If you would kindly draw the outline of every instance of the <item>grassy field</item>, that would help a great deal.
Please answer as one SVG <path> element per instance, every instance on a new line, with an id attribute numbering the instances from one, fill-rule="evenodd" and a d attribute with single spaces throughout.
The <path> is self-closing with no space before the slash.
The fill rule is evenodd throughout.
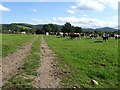
<path id="1" fill-rule="evenodd" d="M 32 80 L 33 82 L 34 78 L 37 74 L 37 71 L 36 73 L 38 66 L 39 68 L 40 54 L 40 43 L 41 37 L 39 36 L 35 41 L 33 44 L 33 45 L 30 52 L 29 52 L 27 57 L 25 58 L 25 62 L 21 68 L 19 70 L 19 74 L 18 74 L 10 79 L 8 83 L 6 83 L 4 87 L 7 88 L 12 88 L 10 87 L 20 89 L 25 89 L 29 88 L 29 90 L 33 88 L 32 84 Z"/>
<path id="2" fill-rule="evenodd" d="M 27 42 L 33 41 L 31 40 L 36 36 L 32 35 L 26 35 L 12 34 L 2 34 L 2 44 L 1 42 L 2 46 L 2 56 L 3 58 L 7 56 L 8 54 L 12 53 L 17 50 L 17 49 L 21 47 Z"/>
<path id="3" fill-rule="evenodd" d="M 114 88 L 118 87 L 118 43 L 116 40 L 112 39 L 111 39 L 107 42 L 102 42 L 102 39 L 90 39 L 84 38 L 80 40 L 75 39 L 73 40 L 72 40 L 68 38 L 60 38 L 49 36 L 45 36 L 45 38 L 48 44 L 57 55 L 61 63 L 59 66 L 59 67 L 63 69 L 63 73 L 61 73 L 62 78 L 63 80 L 61 84 L 64 86 L 62 87 L 71 87 L 75 86 L 80 87 L 91 88 L 95 87 L 100 88 Z M 91 80 L 95 80 L 100 84 L 96 85 L 91 84 Z M 65 65 L 66 63 L 67 67 L 66 69 Z M 67 70 L 64 70 L 65 69 Z"/>

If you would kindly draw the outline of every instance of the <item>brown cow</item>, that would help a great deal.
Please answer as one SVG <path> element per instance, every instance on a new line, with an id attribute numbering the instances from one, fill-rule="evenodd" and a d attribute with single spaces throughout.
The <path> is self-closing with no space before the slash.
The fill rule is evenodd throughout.
<path id="1" fill-rule="evenodd" d="M 71 38 L 72 39 L 76 38 L 80 38 L 80 33 L 70 33 L 69 35 Z"/>

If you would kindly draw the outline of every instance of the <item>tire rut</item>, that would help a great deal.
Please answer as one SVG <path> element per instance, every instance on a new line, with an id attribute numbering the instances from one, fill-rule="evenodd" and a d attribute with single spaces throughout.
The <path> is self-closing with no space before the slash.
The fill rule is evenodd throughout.
<path id="1" fill-rule="evenodd" d="M 40 64 L 40 68 L 39 66 L 37 73 L 38 71 L 38 75 L 33 82 L 33 87 L 38 88 L 58 88 L 59 86 L 60 80 L 61 79 L 57 77 L 54 72 L 57 72 L 55 70 L 56 66 L 54 62 L 56 61 L 54 61 L 55 57 L 54 59 L 55 56 L 53 55 L 55 55 L 53 51 L 49 48 L 42 35 L 41 44 L 41 55 Z"/>
<path id="2" fill-rule="evenodd" d="M 1 88 L 7 81 L 8 80 L 13 76 L 17 74 L 19 69 L 24 63 L 24 58 L 27 57 L 27 54 L 30 50 L 34 41 L 38 38 L 38 36 L 36 37 L 31 41 L 33 42 L 31 42 L 20 49 L 8 56 L 3 59 L 2 60 L 2 83 L 1 86 L 2 84 Z"/>

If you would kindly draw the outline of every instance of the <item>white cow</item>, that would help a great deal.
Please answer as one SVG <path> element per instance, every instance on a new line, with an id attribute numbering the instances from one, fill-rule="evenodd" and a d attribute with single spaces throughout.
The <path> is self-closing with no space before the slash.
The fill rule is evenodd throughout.
<path id="1" fill-rule="evenodd" d="M 48 31 L 47 33 L 46 31 L 46 35 L 49 35 Z"/>
<path id="2" fill-rule="evenodd" d="M 26 34 L 26 32 L 24 31 L 22 32 L 20 33 L 22 34 Z"/>

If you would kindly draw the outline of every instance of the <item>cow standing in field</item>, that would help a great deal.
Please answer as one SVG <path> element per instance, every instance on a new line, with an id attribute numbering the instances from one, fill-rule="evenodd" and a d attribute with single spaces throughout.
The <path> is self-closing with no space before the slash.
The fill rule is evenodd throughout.
<path id="1" fill-rule="evenodd" d="M 22 34 L 26 34 L 26 32 L 24 31 L 22 32 L 20 33 Z"/>
<path id="2" fill-rule="evenodd" d="M 103 40 L 103 41 L 107 41 L 109 38 L 109 34 L 104 33 L 102 36 Z"/>
<path id="3" fill-rule="evenodd" d="M 90 34 L 90 38 L 91 40 L 94 36 L 94 34 Z"/>
<path id="4" fill-rule="evenodd" d="M 85 33 L 81 33 L 81 38 L 84 37 L 85 37 Z"/>
<path id="5" fill-rule="evenodd" d="M 59 32 L 55 34 L 57 35 L 55 36 L 59 36 L 62 37 L 63 36 L 63 32 Z"/>
<path id="6" fill-rule="evenodd" d="M 64 37 L 68 36 L 68 33 L 63 33 L 63 37 Z"/>
<path id="7" fill-rule="evenodd" d="M 120 39 L 120 35 L 116 34 L 114 36 L 116 40 Z"/>
<path id="8" fill-rule="evenodd" d="M 76 38 L 80 38 L 80 33 L 70 33 L 69 35 L 71 38 L 72 39 Z"/>
<path id="9" fill-rule="evenodd" d="M 97 38 L 98 36 L 98 34 L 90 34 L 90 39 Z"/>
<path id="10" fill-rule="evenodd" d="M 55 32 L 49 32 L 49 36 L 50 34 L 51 36 L 56 34 L 53 33 Z"/>

